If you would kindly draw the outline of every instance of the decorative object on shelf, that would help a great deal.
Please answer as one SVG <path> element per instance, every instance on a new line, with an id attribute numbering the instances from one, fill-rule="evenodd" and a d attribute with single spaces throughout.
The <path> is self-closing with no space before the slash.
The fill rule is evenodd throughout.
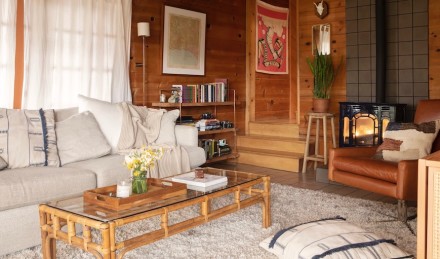
<path id="1" fill-rule="evenodd" d="M 318 24 L 312 26 L 312 55 L 316 55 L 315 54 L 316 49 L 319 53 L 328 55 L 329 53 L 330 55 L 331 47 L 331 43 L 330 39 L 331 33 L 331 25 L 329 24 Z"/>
<path id="2" fill-rule="evenodd" d="M 121 198 L 125 198 L 130 196 L 132 188 L 130 179 L 125 179 L 120 181 L 119 181 L 117 185 L 116 196 Z"/>
<path id="3" fill-rule="evenodd" d="M 218 142 L 219 147 L 220 146 L 224 146 L 227 145 L 227 140 L 225 139 L 219 139 Z"/>
<path id="4" fill-rule="evenodd" d="M 314 2 L 315 10 L 315 15 L 322 19 L 326 17 L 328 14 L 328 3 L 322 0 L 319 2 L 318 3 Z"/>
<path id="5" fill-rule="evenodd" d="M 329 107 L 329 102 L 331 89 L 336 75 L 342 62 L 342 57 L 339 65 L 337 69 L 334 69 L 333 65 L 332 56 L 329 54 L 324 54 L 320 52 L 316 48 L 315 55 L 313 61 L 307 58 L 307 62 L 314 77 L 313 102 L 313 112 L 327 112 Z"/>
<path id="6" fill-rule="evenodd" d="M 220 124 L 222 128 L 233 128 L 234 126 L 235 125 L 231 122 L 226 120 L 227 121 L 220 121 Z"/>
<path id="7" fill-rule="evenodd" d="M 161 95 L 160 93 L 160 101 L 161 103 L 165 103 L 166 101 L 166 95 L 162 93 Z"/>
<path id="8" fill-rule="evenodd" d="M 164 147 L 155 146 L 142 147 L 144 148 L 132 150 L 129 154 L 125 156 L 125 164 L 132 173 L 132 191 L 134 194 L 138 194 L 147 192 L 147 184 L 146 180 L 149 175 L 150 169 L 154 168 L 157 161 L 161 159 L 164 153 Z"/>
<path id="9" fill-rule="evenodd" d="M 150 30 L 149 23 L 147 22 L 140 22 L 138 23 L 137 24 L 138 35 L 140 38 L 141 36 L 143 41 L 142 43 L 143 49 L 142 53 L 143 61 L 142 66 L 143 70 L 142 83 L 142 95 L 143 93 L 142 101 L 142 105 L 146 106 L 145 105 L 145 95 L 146 97 L 145 90 L 146 71 L 145 67 L 146 65 L 146 61 L 145 54 L 146 54 L 145 49 L 145 37 L 149 37 L 150 35 Z"/>
<path id="10" fill-rule="evenodd" d="M 206 14 L 168 6 L 165 6 L 164 19 L 164 34 L 163 57 L 163 73 L 170 74 L 205 75 L 205 44 L 206 22 Z"/>
<path id="11" fill-rule="evenodd" d="M 271 5 L 261 1 L 257 1 L 256 30 L 258 54 L 256 56 L 256 71 L 269 74 L 288 74 L 288 20 L 289 8 L 283 8 Z"/>
<path id="12" fill-rule="evenodd" d="M 178 91 L 173 91 L 172 90 L 171 95 L 168 99 L 168 103 L 180 103 L 180 97 Z"/>

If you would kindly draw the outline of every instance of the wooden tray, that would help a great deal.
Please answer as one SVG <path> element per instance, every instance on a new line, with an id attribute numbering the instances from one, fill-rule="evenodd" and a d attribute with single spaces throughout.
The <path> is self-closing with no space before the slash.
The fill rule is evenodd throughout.
<path id="1" fill-rule="evenodd" d="M 83 195 L 85 202 L 97 205 L 112 210 L 124 210 L 139 206 L 156 201 L 176 196 L 182 195 L 187 193 L 187 188 L 186 184 L 179 183 L 161 179 L 149 178 L 147 179 L 148 191 L 142 194 L 133 194 L 129 197 L 123 198 L 116 197 L 116 190 L 117 186 L 115 185 L 85 191 Z"/>

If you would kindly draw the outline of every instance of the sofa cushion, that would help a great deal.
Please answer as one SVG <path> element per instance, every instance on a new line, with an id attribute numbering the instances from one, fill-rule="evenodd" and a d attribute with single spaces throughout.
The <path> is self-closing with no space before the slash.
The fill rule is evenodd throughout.
<path id="1" fill-rule="evenodd" d="M 58 142 L 58 147 L 60 158 L 62 165 L 74 162 L 96 158 L 109 154 L 111 151 L 111 147 L 102 133 L 92 113 L 87 111 L 73 116 L 63 121 L 56 123 L 56 131 Z"/>
<path id="2" fill-rule="evenodd" d="M 64 166 L 70 168 L 76 168 L 82 170 L 89 170 L 95 173 L 97 183 L 97 187 L 101 187 L 115 184 L 119 181 L 130 177 L 130 172 L 123 163 L 124 161 L 124 156 L 120 155 L 108 155 L 100 158 L 82 161 L 81 162 L 71 163 Z"/>
<path id="3" fill-rule="evenodd" d="M 179 116 L 180 112 L 177 108 L 176 110 L 169 111 L 163 114 L 161 120 L 160 127 L 160 131 L 158 137 L 155 142 L 157 143 L 155 144 L 161 144 L 176 145 L 176 138 L 175 131 L 176 121 Z"/>
<path id="4" fill-rule="evenodd" d="M 55 123 L 53 110 L 20 110 L 6 109 L 0 108 L 0 155 L 7 163 L 9 168 L 22 168 L 30 166 L 59 166 L 60 162 L 56 145 Z"/>
<path id="5" fill-rule="evenodd" d="M 59 122 L 69 118 L 70 117 L 76 114 L 78 114 L 78 107 L 71 107 L 73 108 L 55 109 L 55 122 Z"/>
<path id="6" fill-rule="evenodd" d="M 119 106 L 119 104 L 107 102 L 79 95 L 79 106 L 78 108 L 79 112 L 90 111 L 95 117 L 105 137 L 112 148 L 112 153 L 117 153 L 118 151 L 117 147 L 121 131 L 122 125 L 122 111 Z"/>
<path id="7" fill-rule="evenodd" d="M 2 170 L 6 168 L 7 168 L 7 164 L 1 156 L 0 159 L 0 170 Z"/>
<path id="8" fill-rule="evenodd" d="M 397 167 L 396 163 L 382 160 L 379 160 L 367 157 L 335 157 L 333 160 L 333 165 L 334 169 L 373 178 L 393 183 L 397 183 L 398 165 Z M 352 165 L 356 164 L 356 166 Z"/>
<path id="9" fill-rule="evenodd" d="M 76 168 L 44 167 L 30 167 L 0 171 L 0 211 L 12 208 L 22 207 L 27 205 L 36 204 L 74 195 L 81 195 L 83 191 L 90 189 L 96 188 L 96 181 L 95 174 L 88 170 L 80 170 Z"/>
<path id="10" fill-rule="evenodd" d="M 423 157 L 429 154 L 431 150 L 432 144 L 436 137 L 439 130 L 440 121 L 431 121 L 418 124 L 410 123 L 397 123 L 393 122 L 389 123 L 384 134 L 384 141 L 378 148 L 375 157 L 376 158 L 397 162 L 403 160 L 415 160 Z"/>
<path id="11" fill-rule="evenodd" d="M 188 155 L 191 169 L 192 168 L 195 168 L 200 166 L 206 162 L 206 157 L 204 149 L 194 146 L 181 146 L 187 151 Z"/>

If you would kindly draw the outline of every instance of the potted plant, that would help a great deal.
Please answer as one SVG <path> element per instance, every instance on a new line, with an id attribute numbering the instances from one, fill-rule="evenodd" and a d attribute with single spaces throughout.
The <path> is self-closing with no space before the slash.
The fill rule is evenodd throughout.
<path id="1" fill-rule="evenodd" d="M 315 55 L 313 61 L 307 58 L 307 62 L 309 66 L 314 77 L 314 82 L 313 97 L 314 95 L 313 104 L 313 112 L 327 112 L 328 110 L 330 96 L 330 92 L 336 75 L 339 67 L 335 70 L 333 66 L 332 58 L 330 54 L 324 54 L 319 52 L 315 49 Z"/>

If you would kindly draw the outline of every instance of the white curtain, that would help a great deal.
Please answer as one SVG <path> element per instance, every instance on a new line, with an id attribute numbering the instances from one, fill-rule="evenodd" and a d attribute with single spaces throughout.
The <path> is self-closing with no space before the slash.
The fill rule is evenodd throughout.
<path id="1" fill-rule="evenodd" d="M 15 66 L 16 33 L 17 0 L 0 0 L 0 108 L 12 108 L 13 104 L 14 92 Z"/>
<path id="2" fill-rule="evenodd" d="M 78 94 L 110 102 L 131 101 L 128 70 L 131 20 L 131 0 L 25 0 L 25 70 L 22 106 L 29 109 L 44 108 L 61 108 L 77 106 L 78 102 L 77 98 Z"/>

